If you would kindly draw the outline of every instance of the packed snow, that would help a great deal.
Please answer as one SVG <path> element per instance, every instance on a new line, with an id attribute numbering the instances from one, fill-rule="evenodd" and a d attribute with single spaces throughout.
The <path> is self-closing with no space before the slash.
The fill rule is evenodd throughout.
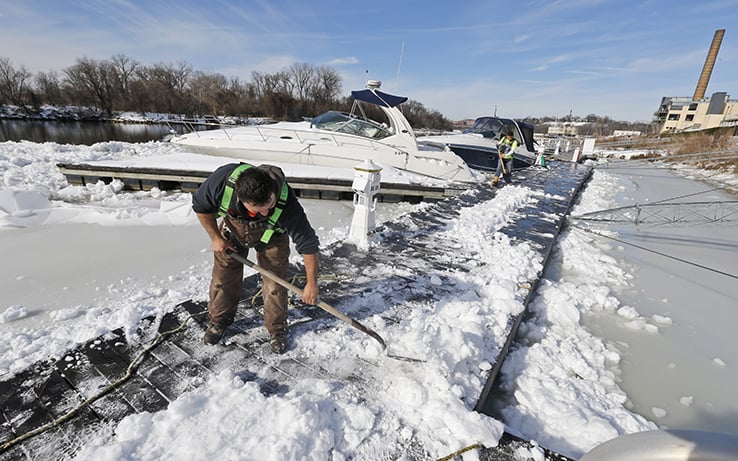
<path id="1" fill-rule="evenodd" d="M 409 333 L 392 338 L 392 347 L 402 351 L 446 350 L 423 365 L 386 368 L 380 406 L 366 407 L 360 399 L 334 399 L 334 391 L 319 380 L 299 383 L 283 394 L 265 397 L 255 383 L 244 381 L 234 369 L 211 376 L 197 388 L 182 395 L 164 411 L 127 416 L 110 432 L 91 439 L 74 459 L 86 460 L 239 459 L 384 459 L 399 442 L 416 441 L 435 459 L 477 443 L 495 447 L 504 429 L 534 440 L 537 444 L 573 458 L 618 435 L 656 429 L 657 423 L 631 411 L 628 397 L 619 386 L 620 352 L 585 327 L 583 317 L 593 312 L 614 311 L 645 334 L 655 334 L 672 322 L 667 316 L 643 317 L 634 306 L 622 306 L 612 290 L 631 284 L 631 270 L 606 253 L 607 245 L 590 234 L 568 230 L 559 239 L 557 275 L 544 280 L 531 307 L 534 317 L 521 326 L 525 341 L 511 352 L 503 367 L 502 384 L 515 398 L 497 408 L 507 423 L 473 411 L 475 386 L 458 372 L 454 352 L 476 347 L 477 316 L 463 309 L 495 299 L 507 300 L 506 309 L 520 309 L 513 284 L 493 274 L 491 293 L 480 293 L 473 299 L 444 299 L 455 311 L 442 313 L 437 309 L 417 309 L 406 325 Z M 61 162 L 146 162 L 156 166 L 181 157 L 175 146 L 165 143 L 101 143 L 89 146 L 5 142 L 0 145 L 0 249 L 6 262 L 0 269 L 4 305 L 0 305 L 0 376 L 6 379 L 42 359 L 59 358 L 78 345 L 121 326 L 134 338 L 138 321 L 147 316 L 161 316 L 186 299 L 206 300 L 212 262 L 207 238 L 190 208 L 190 193 L 157 191 L 123 192 L 121 183 L 70 185 L 55 165 Z M 451 226 L 475 233 L 463 250 L 515 263 L 519 273 L 536 273 L 542 261 L 526 258 L 524 245 L 513 245 L 503 238 L 485 239 L 503 224 L 507 209 L 530 197 L 524 185 L 502 188 L 493 200 L 465 210 Z M 356 346 L 356 336 L 346 333 L 327 340 L 319 335 L 302 335 L 287 354 L 314 353 L 337 358 L 336 350 L 374 360 L 382 352 L 368 341 Z M 345 239 L 350 225 L 351 204 L 303 201 L 324 245 Z M 573 214 L 613 207 L 622 188 L 617 176 L 598 169 Z M 380 208 L 380 223 L 426 205 L 404 205 Z M 543 459 L 541 448 L 521 451 L 520 458 Z M 731 354 L 717 358 L 716 366 L 735 368 Z M 468 451 L 463 459 L 477 459 L 476 451 Z M 682 405 L 691 405 L 690 396 L 682 396 Z M 423 327 L 431 328 L 435 335 L 423 334 Z M 486 369 L 488 362 L 472 365 Z M 201 161 L 191 156 L 190 166 Z"/>

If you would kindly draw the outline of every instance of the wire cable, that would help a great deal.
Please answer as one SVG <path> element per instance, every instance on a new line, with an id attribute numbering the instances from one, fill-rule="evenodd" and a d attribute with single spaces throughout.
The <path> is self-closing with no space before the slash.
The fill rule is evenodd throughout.
<path id="1" fill-rule="evenodd" d="M 728 277 L 735 279 L 738 279 L 738 275 L 730 273 L 706 266 L 701 264 L 654 250 L 610 236 L 597 232 L 593 230 L 578 226 L 574 223 L 573 228 L 579 230 L 586 232 L 618 242 L 627 245 L 664 257 L 690 265 Z"/>
<path id="2" fill-rule="evenodd" d="M 648 206 L 654 205 L 694 196 L 709 193 L 724 189 L 720 187 L 714 188 L 696 192 L 649 202 Z M 645 205 L 639 204 L 631 205 L 593 211 L 581 215 L 571 216 L 571 219 L 587 219 L 584 217 L 598 214 L 623 210 L 623 209 L 638 208 Z M 710 202 L 713 203 L 732 203 L 733 201 L 726 201 L 722 201 Z M 689 203 L 685 204 L 689 206 Z"/>
<path id="3" fill-rule="evenodd" d="M 484 448 L 482 444 L 477 443 L 461 449 L 455 452 L 443 457 L 438 459 L 437 461 L 449 461 L 458 456 L 468 451 L 475 449 L 480 449 Z"/>
<path id="4" fill-rule="evenodd" d="M 63 423 L 73 418 L 83 409 L 106 395 L 126 382 L 135 375 L 138 368 L 145 359 L 149 352 L 163 342 L 166 338 L 183 330 L 188 322 L 192 319 L 206 314 L 204 312 L 190 315 L 177 327 L 171 330 L 165 332 L 159 333 L 152 343 L 141 351 L 131 362 L 127 368 L 125 375 L 107 386 L 97 393 L 63 415 L 46 424 L 3 443 L 0 447 L 0 453 L 26 440 L 38 435 Z"/>

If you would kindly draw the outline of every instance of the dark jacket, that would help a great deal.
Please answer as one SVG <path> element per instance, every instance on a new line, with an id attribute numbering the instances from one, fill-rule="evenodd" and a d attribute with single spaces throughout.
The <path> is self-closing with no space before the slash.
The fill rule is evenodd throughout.
<path id="1" fill-rule="evenodd" d="M 288 198 L 276 226 L 286 231 L 294 243 L 298 253 L 303 254 L 319 253 L 319 240 L 292 188 L 288 186 Z M 228 178 L 232 172 L 240 164 L 235 163 L 221 166 L 206 179 L 192 195 L 193 210 L 200 214 L 217 214 L 219 210 Z M 230 208 L 239 219 L 247 221 L 262 219 L 262 217 L 250 217 L 242 203 L 237 199 L 234 192 Z M 278 183 L 277 191 L 281 190 L 284 174 L 279 167 L 268 165 L 260 165 L 254 167 L 267 171 Z"/>

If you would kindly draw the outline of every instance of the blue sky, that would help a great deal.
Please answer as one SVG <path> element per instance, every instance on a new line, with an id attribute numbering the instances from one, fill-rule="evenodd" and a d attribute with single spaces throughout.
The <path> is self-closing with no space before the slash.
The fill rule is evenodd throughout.
<path id="1" fill-rule="evenodd" d="M 362 87 L 368 78 L 381 80 L 385 91 L 406 96 L 455 120 L 495 114 L 515 118 L 528 116 L 607 115 L 617 120 L 650 121 L 663 96 L 692 96 L 716 28 L 727 30 L 706 94 L 723 91 L 738 100 L 738 25 L 738 0 L 695 1 L 659 0 L 634 2 L 621 0 L 499 1 L 376 0 L 372 1 L 330 0 L 206 1 L 198 0 L 3 0 L 0 6 L 0 56 L 33 72 L 66 69 L 82 57 L 105 59 L 121 53 L 144 64 L 188 62 L 195 69 L 250 81 L 251 72 L 277 72 L 296 62 L 332 66 L 343 76 L 343 94 Z"/>

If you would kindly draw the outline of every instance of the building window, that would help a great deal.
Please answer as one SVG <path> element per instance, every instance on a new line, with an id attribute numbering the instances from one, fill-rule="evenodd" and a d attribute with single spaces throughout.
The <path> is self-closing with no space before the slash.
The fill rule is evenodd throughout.
<path id="1" fill-rule="evenodd" d="M 694 114 L 688 114 L 687 116 L 686 114 L 685 121 L 693 121 L 694 119 Z"/>
<path id="2" fill-rule="evenodd" d="M 680 116 L 680 114 L 673 114 L 673 113 L 668 115 L 668 120 L 679 120 Z"/>
<path id="3" fill-rule="evenodd" d="M 693 111 L 697 110 L 698 106 L 698 103 L 694 103 L 690 104 L 688 109 L 689 111 Z"/>

